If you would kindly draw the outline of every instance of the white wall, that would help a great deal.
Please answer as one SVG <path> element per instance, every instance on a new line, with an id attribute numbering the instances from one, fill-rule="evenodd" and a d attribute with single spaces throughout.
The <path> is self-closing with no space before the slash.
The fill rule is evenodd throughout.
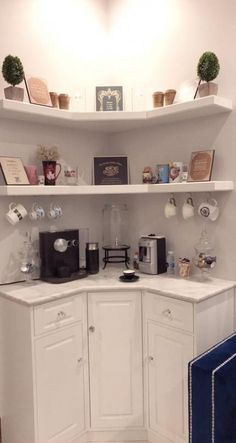
<path id="1" fill-rule="evenodd" d="M 127 87 L 142 88 L 146 92 L 146 106 L 151 108 L 151 93 L 156 90 L 164 90 L 174 87 L 179 91 L 187 81 L 194 83 L 196 76 L 196 65 L 201 54 L 207 50 L 215 51 L 219 59 L 221 68 L 217 81 L 219 85 L 219 95 L 231 98 L 236 101 L 235 79 L 236 75 L 236 63 L 232 55 L 231 42 L 236 40 L 236 1 L 228 0 L 227 4 L 221 0 L 151 0 L 143 2 L 138 0 L 111 0 L 110 4 L 112 25 L 110 41 L 116 49 L 119 61 L 119 68 L 114 75 L 115 81 L 126 82 Z M 234 111 L 229 115 L 224 115 L 158 127 L 113 136 L 111 141 L 114 151 L 128 154 L 130 162 L 132 183 L 141 183 L 141 174 L 144 166 L 173 161 L 189 162 L 191 152 L 200 149 L 215 149 L 216 153 L 212 179 L 235 180 L 235 152 L 236 116 Z M 135 249 L 139 235 L 144 233 L 157 232 L 166 235 L 168 248 L 174 249 L 177 257 L 194 255 L 193 245 L 198 241 L 203 224 L 198 217 L 185 222 L 179 214 L 176 220 L 166 220 L 163 215 L 163 208 L 168 196 L 156 196 L 144 197 L 135 196 L 130 203 L 132 214 L 132 244 Z M 221 214 L 216 223 L 209 223 L 207 229 L 210 237 L 214 242 L 218 263 L 213 274 L 225 278 L 235 279 L 236 260 L 235 255 L 236 240 L 235 227 L 235 192 L 230 193 L 215 193 L 214 197 L 220 202 Z M 208 195 L 194 194 L 194 202 L 196 206 Z M 177 203 L 180 208 L 186 196 L 176 195 Z M 122 38 L 119 44 L 119 34 Z"/>

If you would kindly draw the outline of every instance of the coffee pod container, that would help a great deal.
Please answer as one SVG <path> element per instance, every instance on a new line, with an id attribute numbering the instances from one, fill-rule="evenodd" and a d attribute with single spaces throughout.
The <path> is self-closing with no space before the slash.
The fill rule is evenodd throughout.
<path id="1" fill-rule="evenodd" d="M 96 242 L 88 242 L 90 243 L 86 243 L 86 266 L 87 272 L 91 274 L 95 274 L 99 272 L 99 250 L 98 243 Z"/>

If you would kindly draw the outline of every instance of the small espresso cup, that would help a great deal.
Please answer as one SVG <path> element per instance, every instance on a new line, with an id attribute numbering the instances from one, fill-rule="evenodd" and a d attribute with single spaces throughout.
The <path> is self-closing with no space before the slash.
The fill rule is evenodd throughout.
<path id="1" fill-rule="evenodd" d="M 170 197 L 167 202 L 164 208 L 164 213 L 166 218 L 171 218 L 177 215 L 177 209 L 175 199 L 174 197 Z"/>
<path id="2" fill-rule="evenodd" d="M 47 213 L 48 218 L 51 219 L 57 219 L 61 217 L 63 213 L 62 210 L 62 209 L 58 204 L 52 203 L 50 205 L 49 211 Z"/>
<path id="3" fill-rule="evenodd" d="M 194 215 L 194 206 L 192 197 L 188 197 L 184 203 L 182 209 L 182 215 L 185 220 L 192 218 Z"/>
<path id="4" fill-rule="evenodd" d="M 219 209 L 218 204 L 216 200 L 212 198 L 205 202 L 201 203 L 198 209 L 198 214 L 203 218 L 206 220 L 209 220 L 214 221 L 218 218 L 219 214 Z"/>
<path id="5" fill-rule="evenodd" d="M 6 215 L 6 218 L 10 224 L 15 225 L 20 221 L 27 216 L 27 211 L 23 205 L 19 203 L 19 204 L 12 202 L 9 206 L 9 210 Z"/>
<path id="6" fill-rule="evenodd" d="M 39 205 L 36 203 L 34 203 L 32 207 L 31 212 L 29 214 L 29 218 L 33 221 L 40 220 L 44 218 L 45 216 L 45 212 L 43 208 Z"/>

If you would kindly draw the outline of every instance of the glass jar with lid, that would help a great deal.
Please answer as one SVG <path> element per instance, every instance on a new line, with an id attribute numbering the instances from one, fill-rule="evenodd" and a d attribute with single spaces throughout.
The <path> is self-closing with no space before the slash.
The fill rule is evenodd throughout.
<path id="1" fill-rule="evenodd" d="M 104 269 L 108 263 L 124 263 L 128 269 L 129 261 L 128 251 L 130 248 L 128 241 L 128 209 L 126 204 L 106 204 L 103 209 L 103 249 L 105 253 L 103 260 L 104 264 Z"/>
<path id="2" fill-rule="evenodd" d="M 123 247 L 128 245 L 128 209 L 126 204 L 106 204 L 103 209 L 103 246 L 105 247 L 116 248 Z"/>
<path id="3" fill-rule="evenodd" d="M 209 239 L 206 230 L 202 230 L 200 238 L 198 242 L 194 247 L 196 254 L 193 261 L 194 261 L 195 266 L 201 271 L 202 275 L 206 274 L 207 272 L 215 267 L 216 263 L 216 257 L 214 254 L 214 247 L 212 243 Z"/>

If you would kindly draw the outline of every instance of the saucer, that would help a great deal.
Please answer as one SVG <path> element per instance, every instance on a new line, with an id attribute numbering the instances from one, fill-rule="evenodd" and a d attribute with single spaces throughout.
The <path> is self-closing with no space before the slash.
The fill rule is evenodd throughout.
<path id="1" fill-rule="evenodd" d="M 126 283 L 133 282 L 137 281 L 139 278 L 139 276 L 135 275 L 131 278 L 128 278 L 123 275 L 122 274 L 119 278 L 119 280 Z"/>

